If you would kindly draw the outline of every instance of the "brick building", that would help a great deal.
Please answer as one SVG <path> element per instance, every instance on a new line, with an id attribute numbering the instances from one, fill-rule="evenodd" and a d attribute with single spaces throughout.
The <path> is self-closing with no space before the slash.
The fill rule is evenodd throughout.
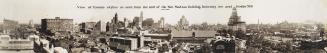
<path id="1" fill-rule="evenodd" d="M 41 22 L 41 31 L 44 32 L 60 32 L 58 33 L 63 32 L 70 32 L 74 31 L 73 26 L 74 28 L 73 23 L 73 19 L 62 19 L 59 17 L 55 17 L 55 19 L 42 19 Z"/>

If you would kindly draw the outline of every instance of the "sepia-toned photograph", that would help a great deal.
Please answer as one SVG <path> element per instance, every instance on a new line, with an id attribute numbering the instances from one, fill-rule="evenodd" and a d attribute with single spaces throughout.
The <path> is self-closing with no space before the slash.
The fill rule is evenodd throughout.
<path id="1" fill-rule="evenodd" d="M 327 53 L 327 30 L 327 0 L 0 0 L 0 53 Z"/>

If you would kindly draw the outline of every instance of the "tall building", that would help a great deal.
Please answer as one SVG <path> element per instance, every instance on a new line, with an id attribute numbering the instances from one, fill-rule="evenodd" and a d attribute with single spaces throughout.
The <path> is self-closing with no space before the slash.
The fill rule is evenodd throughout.
<path id="1" fill-rule="evenodd" d="M 116 29 L 120 27 L 119 21 L 118 18 L 118 14 L 116 12 L 115 15 L 111 20 L 111 22 L 108 22 L 106 26 L 106 31 L 111 32 L 116 32 Z"/>
<path id="2" fill-rule="evenodd" d="M 95 25 L 95 30 L 101 32 L 105 32 L 106 30 L 106 24 L 104 22 L 98 21 Z"/>
<path id="3" fill-rule="evenodd" d="M 140 17 L 134 17 L 133 20 L 133 26 L 136 27 L 142 26 L 140 22 L 143 22 L 141 21 L 140 21 Z"/>
<path id="4" fill-rule="evenodd" d="M 142 27 L 143 17 L 144 19 L 143 15 L 143 11 L 141 11 L 139 19 L 140 22 L 137 22 L 140 24 L 137 26 Z"/>
<path id="5" fill-rule="evenodd" d="M 228 24 L 230 30 L 231 28 L 233 31 L 240 30 L 245 31 L 246 29 L 246 23 L 245 22 L 240 20 L 240 16 L 238 16 L 237 11 L 238 10 L 234 7 L 232 11 L 232 15 L 230 16 Z"/>
<path id="6" fill-rule="evenodd" d="M 139 17 L 135 16 L 137 17 L 134 17 L 133 22 L 134 26 L 140 28 L 144 27 L 142 25 L 144 16 L 143 18 L 143 12 L 142 10 Z"/>
<path id="7" fill-rule="evenodd" d="M 98 23 L 94 22 L 84 22 L 80 24 L 80 31 L 86 33 L 90 33 L 92 30 L 93 32 L 94 26 Z"/>
<path id="8" fill-rule="evenodd" d="M 110 27 L 111 23 L 109 22 L 107 22 L 106 25 L 106 32 L 110 31 L 111 29 L 111 25 Z"/>
<path id="9" fill-rule="evenodd" d="M 164 28 L 165 22 L 165 21 L 164 17 L 161 17 L 159 21 L 158 21 L 160 28 Z"/>
<path id="10" fill-rule="evenodd" d="M 59 17 L 55 17 L 55 19 L 42 19 L 41 22 L 41 30 L 44 32 L 51 32 L 49 31 L 54 32 L 72 32 L 73 30 L 73 26 L 74 28 L 73 23 L 73 19 L 62 19 Z"/>
<path id="11" fill-rule="evenodd" d="M 177 26 L 181 29 L 187 29 L 189 25 L 189 21 L 186 19 L 184 15 L 183 15 L 181 19 L 178 21 L 178 25 Z"/>
<path id="12" fill-rule="evenodd" d="M 165 21 L 164 18 L 165 17 L 161 17 L 158 21 L 159 22 L 154 23 L 154 25 L 153 26 L 157 28 L 164 28 L 164 26 L 165 22 L 163 21 Z"/>
<path id="13" fill-rule="evenodd" d="M 124 28 L 127 28 L 129 24 L 128 20 L 126 19 L 128 18 L 124 18 Z"/>
<path id="14" fill-rule="evenodd" d="M 111 21 L 113 21 L 110 23 L 118 24 L 118 14 L 116 12 L 115 15 Z"/>

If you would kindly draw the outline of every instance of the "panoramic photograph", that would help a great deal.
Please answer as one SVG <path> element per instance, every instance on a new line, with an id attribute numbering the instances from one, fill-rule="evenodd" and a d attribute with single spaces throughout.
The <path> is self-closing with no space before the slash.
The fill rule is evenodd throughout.
<path id="1" fill-rule="evenodd" d="M 0 53 L 327 53 L 327 30 L 327 0 L 0 0 Z"/>

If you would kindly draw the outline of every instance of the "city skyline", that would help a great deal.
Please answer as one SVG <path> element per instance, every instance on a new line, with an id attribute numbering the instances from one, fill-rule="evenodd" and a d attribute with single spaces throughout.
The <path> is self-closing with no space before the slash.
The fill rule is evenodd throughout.
<path id="1" fill-rule="evenodd" d="M 193 0 L 198 2 L 189 1 L 183 0 L 178 0 L 174 1 L 170 0 L 164 2 L 163 0 L 155 1 L 149 1 L 147 0 L 141 1 L 125 0 L 127 1 L 109 0 L 111 1 L 105 0 L 94 1 L 88 0 L 78 0 L 80 1 L 74 0 L 69 1 L 61 0 L 56 1 L 42 0 L 34 0 L 38 2 L 11 0 L 12 1 L 2 1 L 0 9 L 0 18 L 5 19 L 9 19 L 18 21 L 21 23 L 27 23 L 32 19 L 36 24 L 40 23 L 39 19 L 46 18 L 52 18 L 56 17 L 69 18 L 74 19 L 75 23 L 78 23 L 92 21 L 110 21 L 114 15 L 114 13 L 118 13 L 119 17 L 119 20 L 123 20 L 126 17 L 129 21 L 136 16 L 140 16 L 139 15 L 142 10 L 144 13 L 144 18 L 152 18 L 156 21 L 162 17 L 166 18 L 166 23 L 172 24 L 176 24 L 179 19 L 184 15 L 190 22 L 190 24 L 199 24 L 204 22 L 208 22 L 210 24 L 214 24 L 219 23 L 223 24 L 227 23 L 228 19 L 232 12 L 230 8 L 205 9 L 172 9 L 168 10 L 154 9 L 79 9 L 75 6 L 85 6 L 94 5 L 105 6 L 109 5 L 124 6 L 133 5 L 131 4 L 140 5 L 182 5 L 239 5 L 237 4 L 244 5 L 253 5 L 253 8 L 238 8 L 238 12 L 241 17 L 241 20 L 246 22 L 250 24 L 256 24 L 258 19 L 262 23 L 266 24 L 270 23 L 273 24 L 284 21 L 305 23 L 309 21 L 314 22 L 321 22 L 326 23 L 325 19 L 326 19 L 327 15 L 323 14 L 327 14 L 326 5 L 326 1 L 320 0 L 314 0 L 316 1 L 308 0 L 304 0 L 293 2 L 296 0 L 277 0 L 266 2 L 266 0 L 245 0 L 239 1 L 235 0 L 231 1 L 223 0 L 209 0 L 205 1 Z M 176 3 L 170 3 L 172 2 L 178 2 Z M 122 4 L 116 4 L 120 2 Z M 57 4 L 61 1 L 62 3 Z M 183 3 L 179 3 L 182 1 Z M 127 2 L 129 3 L 122 3 Z"/>
<path id="2" fill-rule="evenodd" d="M 0 53 L 326 53 L 327 51 L 327 0 L 0 0 Z"/>

